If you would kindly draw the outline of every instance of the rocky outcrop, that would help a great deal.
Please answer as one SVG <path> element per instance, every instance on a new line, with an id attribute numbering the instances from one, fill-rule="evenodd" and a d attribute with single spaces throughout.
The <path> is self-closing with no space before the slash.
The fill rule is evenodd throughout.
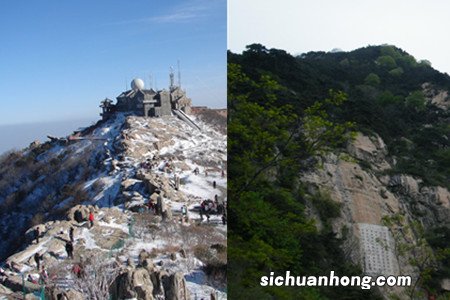
<path id="1" fill-rule="evenodd" d="M 168 300 L 190 300 L 189 293 L 186 286 L 186 282 L 182 274 L 180 273 L 175 273 L 171 275 L 163 277 L 163 282 L 165 299 Z"/>
<path id="2" fill-rule="evenodd" d="M 347 148 L 348 153 L 358 160 L 364 161 L 370 163 L 374 167 L 379 170 L 385 170 L 390 168 L 390 165 L 385 161 L 385 157 L 388 153 L 387 147 L 383 140 L 378 135 L 366 136 L 361 133 L 357 133 L 356 137 L 352 142 L 348 143 Z"/>
<path id="3" fill-rule="evenodd" d="M 151 195 L 157 191 L 157 190 L 161 191 L 161 195 L 164 197 L 172 200 L 178 202 L 186 201 L 186 196 L 182 192 L 175 190 L 174 184 L 166 177 L 161 176 L 158 174 L 148 172 L 141 171 L 137 173 L 137 178 L 143 181 L 147 189 L 147 192 Z"/>
<path id="4" fill-rule="evenodd" d="M 422 86 L 423 92 L 427 100 L 438 107 L 442 109 L 446 109 L 450 108 L 450 99 L 448 93 L 448 91 L 444 90 L 438 90 L 434 89 L 432 85 L 429 83 L 424 83 Z"/>
<path id="5" fill-rule="evenodd" d="M 450 194 L 448 190 L 442 187 L 435 187 L 425 186 L 422 180 L 406 174 L 389 174 L 383 171 L 391 169 L 388 156 L 388 149 L 379 136 L 365 136 L 359 133 L 353 142 L 348 145 L 346 153 L 337 155 L 331 154 L 324 159 L 322 167 L 302 177 L 302 181 L 307 183 L 310 193 L 326 193 L 334 200 L 342 204 L 341 216 L 332 221 L 332 226 L 337 235 L 341 235 L 344 229 L 348 234 L 344 246 L 344 250 L 353 261 L 364 266 L 364 258 L 371 254 L 364 252 L 377 246 L 377 242 L 370 243 L 368 239 L 377 232 L 388 232 L 386 227 L 383 228 L 383 217 L 398 215 L 403 216 L 407 225 L 411 220 L 416 220 L 427 228 L 441 226 L 450 219 Z M 410 274 L 414 277 L 417 271 L 414 267 L 409 265 L 406 253 L 398 262 L 391 263 L 401 265 L 403 274 Z M 315 212 L 311 205 L 307 205 L 312 213 Z M 393 256 L 395 252 L 391 252 L 383 256 Z M 320 218 L 317 217 L 318 226 L 320 229 Z M 388 251 L 395 251 L 394 247 Z M 362 236 L 366 233 L 370 236 Z"/>
<path id="6" fill-rule="evenodd" d="M 81 293 L 73 289 L 63 290 L 55 289 L 52 294 L 52 298 L 50 299 L 55 299 L 55 300 L 59 299 L 68 300 L 84 300 L 85 298 Z"/>
<path id="7" fill-rule="evenodd" d="M 432 187 L 423 185 L 423 180 L 415 178 L 411 176 L 403 174 L 389 176 L 387 187 L 396 194 L 399 199 L 408 206 L 411 213 L 414 214 L 414 218 L 419 220 L 427 227 L 437 226 L 442 222 L 444 222 L 450 219 L 450 193 L 445 187 Z"/>
<path id="8" fill-rule="evenodd" d="M 19 276 L 9 276 L 5 278 L 5 279 L 2 283 L 2 285 L 11 290 L 16 291 L 21 291 L 25 287 L 26 290 L 31 292 L 38 291 L 41 289 L 40 285 L 27 281 L 23 281 L 21 277 Z"/>
<path id="9" fill-rule="evenodd" d="M 112 288 L 113 298 L 116 299 L 122 299 L 133 298 L 149 300 L 164 298 L 170 300 L 188 300 L 190 299 L 186 284 L 184 277 L 181 273 L 176 273 L 169 275 L 164 271 L 158 271 L 154 265 L 147 258 L 144 262 L 145 267 L 129 268 L 117 278 Z"/>
<path id="10" fill-rule="evenodd" d="M 442 280 L 441 283 L 441 288 L 446 291 L 450 292 L 450 279 L 448 278 L 446 278 Z"/>
<path id="11" fill-rule="evenodd" d="M 0 285 L 0 295 L 8 295 L 13 293 L 13 291 L 5 286 L 1 284 Z"/>
<path id="12" fill-rule="evenodd" d="M 124 299 L 135 298 L 149 300 L 153 300 L 153 284 L 149 273 L 146 269 L 142 268 L 136 269 L 130 269 L 126 272 L 120 275 L 116 280 L 116 295 L 118 299 Z"/>
<path id="13" fill-rule="evenodd" d="M 90 205 L 89 206 L 81 205 L 77 205 L 73 207 L 67 212 L 67 219 L 70 221 L 75 221 L 79 223 L 86 221 L 87 221 L 89 214 L 91 211 L 95 213 L 99 212 L 98 211 L 98 207 Z"/>

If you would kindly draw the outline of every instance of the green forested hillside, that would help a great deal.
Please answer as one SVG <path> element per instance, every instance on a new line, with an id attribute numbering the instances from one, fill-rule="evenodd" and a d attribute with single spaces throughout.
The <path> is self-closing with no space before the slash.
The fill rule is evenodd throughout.
<path id="1" fill-rule="evenodd" d="M 328 220 L 339 215 L 340 207 L 325 195 L 309 195 L 302 183 L 298 181 L 299 173 L 317 167 L 317 157 L 341 147 L 354 131 L 379 134 L 388 145 L 389 155 L 397 161 L 392 173 L 406 173 L 421 177 L 425 184 L 450 187 L 450 152 L 449 148 L 450 126 L 448 110 L 431 105 L 427 99 L 429 95 L 423 84 L 428 83 L 427 88 L 435 92 L 450 89 L 450 77 L 433 69 L 427 61 L 417 62 L 411 55 L 393 46 L 376 46 L 338 53 L 312 52 L 295 57 L 282 50 L 270 49 L 254 43 L 241 54 L 228 53 L 229 163 L 229 229 L 229 290 L 231 299 L 376 299 L 381 297 L 376 291 L 363 291 L 358 288 L 260 288 L 259 283 L 260 277 L 271 272 L 283 272 L 287 270 L 300 275 L 326 274 L 331 270 L 347 275 L 358 274 L 362 271 L 352 264 L 339 247 L 343 242 L 333 235 Z M 305 199 L 314 204 L 325 227 L 319 231 L 305 210 Z M 448 243 L 438 244 L 440 249 L 449 248 Z"/>

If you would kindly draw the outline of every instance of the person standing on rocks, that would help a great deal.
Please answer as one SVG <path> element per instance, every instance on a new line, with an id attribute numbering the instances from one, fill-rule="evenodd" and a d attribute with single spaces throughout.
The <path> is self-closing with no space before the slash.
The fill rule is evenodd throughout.
<path id="1" fill-rule="evenodd" d="M 74 228 L 72 227 L 70 227 L 69 232 L 69 238 L 72 243 L 74 242 Z"/>
<path id="2" fill-rule="evenodd" d="M 175 190 L 177 190 L 178 192 L 180 185 L 180 178 L 176 173 L 174 176 L 175 186 Z"/>
<path id="3" fill-rule="evenodd" d="M 69 258 L 73 259 L 73 252 L 74 248 L 73 247 L 73 243 L 69 241 L 68 241 L 65 246 L 66 251 Z"/>
<path id="4" fill-rule="evenodd" d="M 42 256 L 38 254 L 40 253 L 36 252 L 34 256 L 34 259 L 36 263 L 37 268 L 38 272 L 40 268 L 40 261 L 42 258 Z"/>
<path id="5" fill-rule="evenodd" d="M 35 241 L 36 239 L 36 244 L 40 243 L 39 242 L 39 240 L 40 232 L 39 227 L 36 227 L 34 231 Z"/>
<path id="6" fill-rule="evenodd" d="M 157 197 L 156 210 L 156 214 L 158 215 L 162 215 L 163 211 L 165 210 L 164 207 L 164 203 L 159 190 L 158 190 L 155 192 L 159 195 Z"/>
<path id="7" fill-rule="evenodd" d="M 91 211 L 89 214 L 89 221 L 90 227 L 88 228 L 92 228 L 94 225 L 94 213 Z"/>
<path id="8" fill-rule="evenodd" d="M 4 283 L 8 277 L 8 273 L 7 275 L 6 270 L 1 267 L 0 268 L 0 283 Z"/>
<path id="9" fill-rule="evenodd" d="M 213 181 L 213 188 L 216 189 L 216 181 Z"/>
<path id="10" fill-rule="evenodd" d="M 48 279 L 49 278 L 48 273 L 45 268 L 46 267 L 42 266 L 42 269 L 39 275 L 40 275 L 39 280 L 41 284 L 46 284 Z"/>
<path id="11" fill-rule="evenodd" d="M 227 215 L 225 211 L 222 216 L 222 224 L 225 225 L 227 224 Z"/>
<path id="12" fill-rule="evenodd" d="M 181 209 L 182 215 L 183 220 L 187 221 L 188 220 L 187 215 L 187 206 L 185 205 L 183 205 Z"/>
<path id="13" fill-rule="evenodd" d="M 34 284 L 38 284 L 38 282 L 33 278 L 31 274 L 28 274 L 27 279 L 28 282 L 30 282 Z"/>
<path id="14" fill-rule="evenodd" d="M 81 266 L 78 264 L 74 264 L 72 270 L 73 273 L 79 278 L 83 277 L 81 275 Z"/>

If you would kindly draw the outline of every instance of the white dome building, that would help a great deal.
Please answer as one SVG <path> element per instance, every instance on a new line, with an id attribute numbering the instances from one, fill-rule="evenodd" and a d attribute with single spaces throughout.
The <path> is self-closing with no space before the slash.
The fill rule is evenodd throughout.
<path id="1" fill-rule="evenodd" d="M 136 78 L 132 80 L 131 85 L 132 90 L 136 91 L 139 90 L 143 90 L 144 88 L 144 82 L 143 80 L 139 78 Z"/>
<path id="2" fill-rule="evenodd" d="M 179 87 L 174 85 L 173 80 L 173 73 L 170 74 L 171 83 L 168 90 L 164 89 L 156 91 L 151 88 L 149 89 L 145 89 L 145 85 L 143 80 L 139 78 L 134 78 L 131 82 L 131 89 L 123 92 L 115 98 L 117 99 L 117 104 L 112 104 L 112 100 L 106 99 L 101 102 L 102 113 L 101 114 L 104 120 L 116 112 L 131 112 L 138 116 L 151 117 L 171 116 L 173 110 L 176 111 L 180 110 L 185 113 L 189 114 L 191 110 L 191 100 L 186 96 L 186 92 Z"/>

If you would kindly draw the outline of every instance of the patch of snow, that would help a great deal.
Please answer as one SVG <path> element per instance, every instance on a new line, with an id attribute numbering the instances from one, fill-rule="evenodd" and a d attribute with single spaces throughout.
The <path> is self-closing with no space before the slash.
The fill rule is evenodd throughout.
<path id="1" fill-rule="evenodd" d="M 98 224 L 99 225 L 105 227 L 109 227 L 119 229 L 123 231 L 124 233 L 128 234 L 129 232 L 128 224 L 125 223 L 121 224 L 114 223 L 114 219 L 110 222 L 112 223 L 107 223 L 103 221 L 99 221 Z"/>
<path id="2" fill-rule="evenodd" d="M 85 241 L 85 248 L 88 249 L 100 249 L 100 248 L 96 243 L 92 236 L 93 236 L 89 229 L 85 228 L 83 228 L 81 235 L 82 239 L 83 237 Z"/>
<path id="3" fill-rule="evenodd" d="M 104 185 L 101 192 L 94 197 L 92 201 L 97 205 L 102 207 L 109 206 L 111 200 L 115 199 L 120 190 L 121 182 L 122 178 L 121 174 L 116 174 L 115 176 L 111 176 L 103 177 L 99 179 Z"/>

